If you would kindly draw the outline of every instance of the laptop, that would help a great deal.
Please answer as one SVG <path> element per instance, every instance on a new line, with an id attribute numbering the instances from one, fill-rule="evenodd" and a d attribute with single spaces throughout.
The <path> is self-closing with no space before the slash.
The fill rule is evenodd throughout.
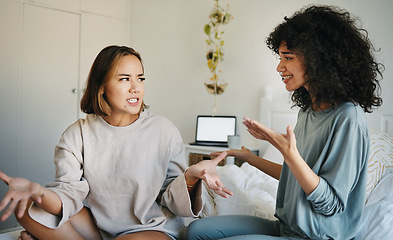
<path id="1" fill-rule="evenodd" d="M 236 126 L 237 122 L 236 120 L 236 116 L 220 116 L 202 115 L 198 115 L 196 121 L 196 125 L 195 142 L 189 144 L 191 145 L 208 146 L 224 147 L 228 147 L 227 136 L 230 135 L 236 135 Z"/>

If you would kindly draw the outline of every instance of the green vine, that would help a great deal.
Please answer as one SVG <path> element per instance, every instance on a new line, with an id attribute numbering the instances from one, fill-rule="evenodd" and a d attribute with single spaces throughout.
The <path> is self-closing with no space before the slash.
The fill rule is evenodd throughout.
<path id="1" fill-rule="evenodd" d="M 234 17 L 228 12 L 229 4 L 228 4 L 226 9 L 222 8 L 219 4 L 219 0 L 214 0 L 214 6 L 209 16 L 210 21 L 204 26 L 204 31 L 208 38 L 206 42 L 209 48 L 209 49 L 206 55 L 208 67 L 213 74 L 212 79 L 213 80 L 217 79 L 216 69 L 218 65 L 223 59 L 224 54 L 223 53 L 222 48 L 224 44 L 223 36 L 224 32 L 222 29 L 222 26 L 228 24 Z"/>

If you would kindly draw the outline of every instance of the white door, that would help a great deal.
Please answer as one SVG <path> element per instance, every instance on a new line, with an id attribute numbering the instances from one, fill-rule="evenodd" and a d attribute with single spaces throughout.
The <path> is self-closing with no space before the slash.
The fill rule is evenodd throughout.
<path id="1" fill-rule="evenodd" d="M 53 161 L 55 147 L 63 131 L 72 123 L 76 121 L 78 114 L 78 93 L 80 25 L 80 15 L 48 8 L 18 3 L 14 1 L 0 0 L 2 10 L 0 16 L 0 28 L 2 33 L 0 62 L 1 66 L 0 83 L 0 104 L 2 116 L 0 122 L 0 135 L 1 145 L 0 170 L 12 176 L 20 176 L 43 185 L 47 182 L 53 180 L 55 173 Z M 13 217 L 7 221 L 0 223 L 0 230 L 17 225 Z M 8 188 L 0 182 L 0 198 L 2 198 Z"/>
<path id="2" fill-rule="evenodd" d="M 0 0 L 0 30 L 1 34 L 0 47 L 0 108 L 1 115 L 0 122 L 0 170 L 14 176 L 17 174 L 16 166 L 17 162 L 17 131 L 18 108 L 18 50 L 17 46 L 19 33 L 19 21 L 18 15 L 20 11 L 20 6 L 16 1 Z M 0 222 L 0 230 L 3 229 L 16 226 L 16 221 L 13 215 L 10 219 L 4 222 Z M 0 198 L 2 199 L 8 187 L 0 181 Z"/>
<path id="3" fill-rule="evenodd" d="M 54 179 L 55 174 L 53 160 L 55 146 L 64 130 L 77 119 L 78 111 L 78 96 L 77 92 L 79 73 L 79 43 L 80 15 L 41 7 L 26 5 L 24 9 L 22 42 L 21 43 L 21 76 L 19 100 L 20 104 L 18 142 L 18 175 L 43 184 Z"/>

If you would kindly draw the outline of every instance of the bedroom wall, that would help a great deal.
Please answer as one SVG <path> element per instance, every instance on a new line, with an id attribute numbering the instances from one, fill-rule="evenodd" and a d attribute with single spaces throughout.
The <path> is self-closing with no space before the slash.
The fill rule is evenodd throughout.
<path id="1" fill-rule="evenodd" d="M 266 86 L 270 86 L 276 92 L 281 92 L 285 90 L 275 69 L 278 61 L 265 46 L 264 40 L 274 27 L 282 21 L 284 16 L 290 15 L 301 7 L 313 3 L 334 4 L 346 9 L 360 18 L 363 25 L 369 32 L 369 36 L 377 48 L 382 48 L 377 57 L 385 64 L 384 80 L 382 82 L 384 105 L 375 113 L 368 115 L 372 127 L 379 129 L 393 131 L 392 115 L 393 92 L 393 59 L 388 56 L 393 55 L 393 46 L 389 43 L 393 37 L 391 29 L 393 4 L 392 0 L 379 0 L 375 1 L 361 0 L 331 0 L 319 1 L 300 0 L 296 1 L 288 0 L 283 0 L 278 4 L 265 0 L 247 0 L 237 1 L 233 0 L 229 2 L 234 19 L 225 27 L 224 46 L 225 57 L 222 68 L 225 79 L 229 84 L 226 91 L 218 99 L 219 106 L 217 114 L 226 115 L 236 115 L 239 120 L 238 126 L 242 139 L 242 143 L 249 146 L 256 146 L 260 144 L 249 136 L 240 122 L 243 115 L 258 119 L 260 110 L 259 101 L 262 96 Z M 151 0 L 131 0 L 131 46 L 141 53 L 144 60 L 146 76 L 146 95 L 145 100 L 152 112 L 164 115 L 170 118 L 180 130 L 186 143 L 193 141 L 195 120 L 197 114 L 211 114 L 214 101 L 213 95 L 207 93 L 203 84 L 208 77 L 209 70 L 206 65 L 205 54 L 207 50 L 203 28 L 208 21 L 208 15 L 213 5 L 213 0 L 194 1 L 174 0 L 159 1 Z M 385 115 L 386 122 L 382 124 L 381 115 Z M 221 0 L 223 7 L 229 1 Z M 390 128 L 386 125 L 390 120 Z"/>

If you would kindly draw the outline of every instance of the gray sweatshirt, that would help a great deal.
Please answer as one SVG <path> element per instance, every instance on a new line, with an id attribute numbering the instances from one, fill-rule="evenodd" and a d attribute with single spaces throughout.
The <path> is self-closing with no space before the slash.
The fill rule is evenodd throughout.
<path id="1" fill-rule="evenodd" d="M 367 162 L 369 150 L 369 130 L 365 116 L 361 108 L 349 102 L 345 102 L 336 107 L 322 111 L 300 111 L 294 132 L 296 137 L 297 147 L 301 156 L 319 177 L 320 181 L 316 189 L 307 197 L 287 165 L 283 164 L 277 196 L 276 215 L 281 221 L 285 235 L 291 235 L 291 232 L 306 237 L 314 239 L 350 239 L 354 237 L 359 225 L 365 202 L 367 179 Z"/>
<path id="2" fill-rule="evenodd" d="M 101 116 L 87 115 L 86 119 L 80 119 L 69 127 L 63 134 L 55 150 L 56 178 L 54 182 L 46 184 L 48 188 L 56 192 L 60 196 L 63 207 L 61 217 L 53 216 L 34 206 L 29 211 L 31 217 L 47 227 L 56 228 L 65 222 L 73 215 L 80 211 L 85 200 L 93 215 L 97 225 L 106 240 L 122 234 L 145 230 L 155 230 L 165 232 L 177 236 L 179 232 L 184 226 L 180 217 L 197 217 L 202 207 L 200 188 L 196 197 L 193 208 L 199 212 L 193 212 L 183 173 L 186 167 L 184 148 L 181 136 L 177 128 L 167 119 L 144 111 L 137 120 L 129 126 L 117 127 L 107 124 Z"/>

